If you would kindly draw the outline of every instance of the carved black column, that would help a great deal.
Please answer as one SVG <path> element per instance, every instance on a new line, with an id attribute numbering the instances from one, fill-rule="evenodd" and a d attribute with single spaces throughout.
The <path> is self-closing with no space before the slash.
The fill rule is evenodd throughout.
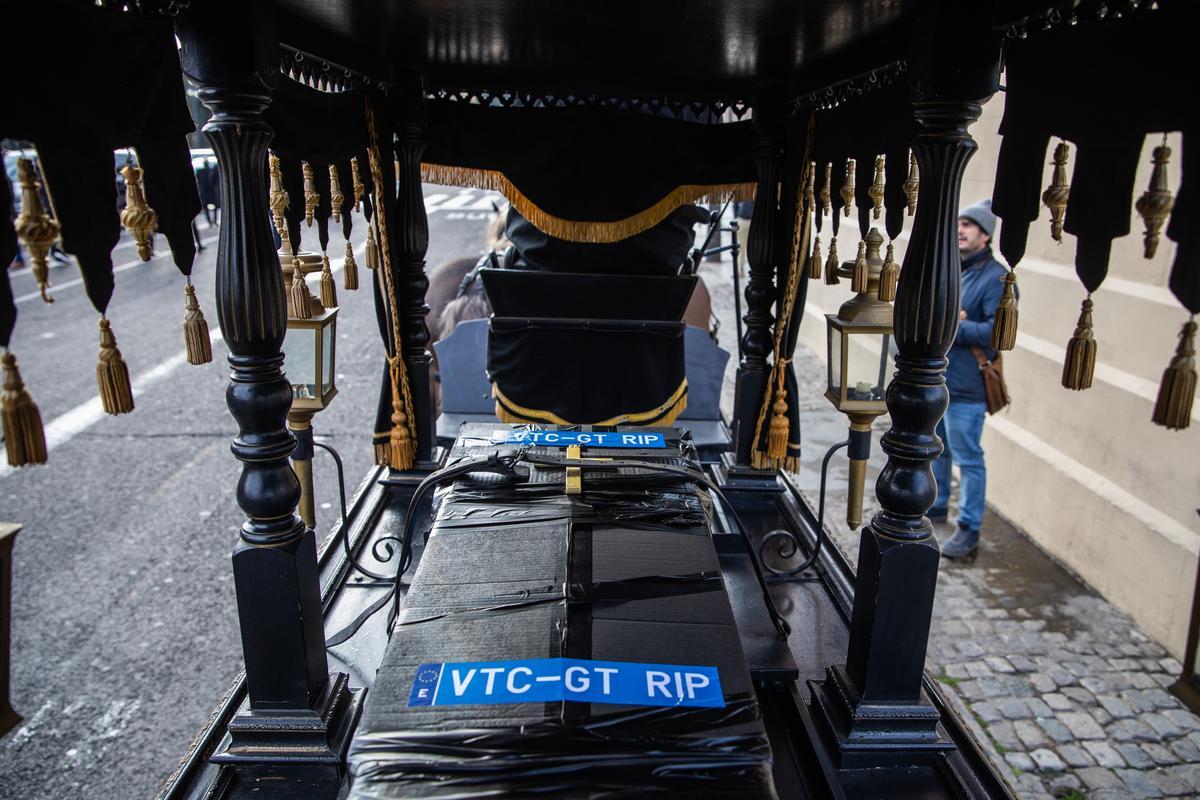
<path id="1" fill-rule="evenodd" d="M 179 18 L 183 69 L 199 87 L 199 98 L 213 114 L 204 129 L 220 162 L 223 217 L 217 255 L 217 313 L 232 367 L 226 402 L 240 429 L 230 449 L 243 466 L 235 495 L 246 516 L 232 558 L 250 706 L 231 721 L 228 736 L 211 760 L 236 766 L 240 775 L 257 776 L 285 764 L 333 779 L 338 776 L 357 705 L 344 674 L 328 675 L 315 539 L 295 512 L 301 488 L 288 460 L 297 443 L 284 424 L 292 400 L 281 347 L 286 331 L 286 300 L 266 203 L 266 151 L 273 134 L 261 117 L 278 77 L 277 46 L 266 5 L 210 1 Z"/>
<path id="2" fill-rule="evenodd" d="M 757 179 L 756 199 L 746 248 L 749 265 L 749 279 L 745 290 L 746 308 L 741 362 L 736 373 L 734 409 L 734 444 L 736 466 L 746 468 L 750 467 L 755 425 L 769 374 L 768 358 L 773 348 L 772 307 L 777 295 L 775 284 L 779 214 L 777 199 L 777 188 L 781 177 L 783 128 L 780 101 L 775 92 L 764 92 L 756 99 L 754 120 L 757 137 L 755 156 Z"/>
<path id="3" fill-rule="evenodd" d="M 434 391 L 431 373 L 432 357 L 428 349 L 431 339 L 426 320 L 429 308 L 424 299 L 429 283 L 425 272 L 425 259 L 429 238 L 427 213 L 424 205 L 420 165 L 425 146 L 426 111 L 421 80 L 418 76 L 408 76 L 408 83 L 399 101 L 400 119 L 397 123 L 395 150 L 398 165 L 395 237 L 397 248 L 395 262 L 403 328 L 404 354 L 413 400 L 414 419 L 417 430 L 416 462 L 418 466 L 432 463 L 435 444 Z"/>
<path id="4" fill-rule="evenodd" d="M 937 726 L 938 713 L 923 696 L 921 687 L 940 553 L 926 514 L 937 496 L 931 465 L 943 448 L 934 430 L 949 402 L 945 384 L 946 354 L 956 333 L 960 301 L 960 265 L 956 234 L 960 181 L 976 145 L 966 129 L 981 114 L 978 104 L 958 102 L 916 102 L 913 109 L 921 130 L 913 144 L 921 175 L 916 219 L 905 254 L 895 306 L 896 374 L 886 393 L 892 425 L 880 444 L 889 457 L 875 487 L 881 509 L 862 532 L 847 665 L 831 668 L 822 684 L 812 683 L 814 710 L 836 742 L 842 767 L 867 763 L 890 750 L 953 749 Z"/>

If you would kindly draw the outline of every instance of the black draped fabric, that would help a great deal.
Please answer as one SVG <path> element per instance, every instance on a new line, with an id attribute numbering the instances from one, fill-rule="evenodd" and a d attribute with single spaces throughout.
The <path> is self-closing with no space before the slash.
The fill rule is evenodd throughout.
<path id="1" fill-rule="evenodd" d="M 1132 206 L 1142 187 L 1134 186 L 1138 164 L 1150 152 L 1143 139 L 1150 133 L 1181 130 L 1184 136 L 1183 179 L 1166 236 L 1179 244 L 1171 273 L 1170 288 L 1192 313 L 1200 311 L 1200 230 L 1185 221 L 1195 219 L 1197 183 L 1195 156 L 1189 157 L 1187 145 L 1195 141 L 1199 111 L 1189 101 L 1194 13 L 1183 2 L 1160 3 L 1158 10 L 1125 15 L 1122 19 L 1084 20 L 1077 25 L 1031 33 L 1027 39 L 1012 41 L 1007 48 L 1005 112 L 1000 131 L 1003 136 L 992 208 L 1003 221 L 999 250 L 1010 264 L 1016 265 L 1025 254 L 1030 224 L 1040 214 L 1043 171 L 1052 138 L 1059 137 L 1075 144 L 1075 159 L 1064 229 L 1077 237 L 1076 272 L 1089 292 L 1099 287 L 1107 272 L 1112 239 L 1129 234 Z"/>
<path id="2" fill-rule="evenodd" d="M 192 129 L 170 20 L 51 0 L 14 7 L 5 19 L 11 29 L 27 33 L 7 41 L 6 52 L 12 63 L 29 67 L 0 74 L 0 93 L 9 111 L 0 125 L 0 137 L 34 142 L 61 230 L 64 249 L 77 257 L 89 299 L 103 314 L 113 293 L 111 250 L 120 236 L 113 150 L 133 146 L 143 167 L 147 200 L 157 213 L 159 229 L 166 235 L 179 269 L 189 275 L 195 252 L 189 224 L 200 208 L 185 137 Z M 49 57 L 45 40 L 37 32 L 52 32 L 57 53 L 70 53 L 70 58 Z"/>
<path id="3" fill-rule="evenodd" d="M 313 231 L 304 224 L 305 210 L 302 162 L 307 162 L 313 170 L 314 184 L 320 200 L 314 215 L 314 227 L 320 251 L 324 252 L 328 246 L 331 203 L 330 163 L 336 165 L 344 198 L 342 222 L 343 235 L 348 238 L 352 229 L 353 187 L 350 159 L 357 155 L 361 179 L 369 186 L 369 169 L 366 159 L 365 97 L 361 89 L 335 93 L 320 91 L 285 77 L 274 92 L 271 104 L 264 113 L 264 119 L 276 131 L 271 147 L 280 160 L 284 187 L 288 194 L 289 204 L 285 218 L 293 251 L 300 251 L 305 233 L 311 243 Z"/>
<path id="4" fill-rule="evenodd" d="M 597 108 L 497 108 L 458 102 L 436 101 L 429 102 L 426 163 L 469 170 L 488 170 L 502 173 L 518 191 L 548 214 L 568 221 L 615 222 L 640 215 L 682 186 L 713 186 L 748 183 L 756 180 L 752 154 L 754 135 L 751 123 L 707 124 L 670 119 L 654 115 Z"/>
<path id="5" fill-rule="evenodd" d="M 855 158 L 855 203 L 860 234 L 864 236 L 875 222 L 872 213 L 872 203 L 868 191 L 873 182 L 876 156 L 885 155 L 885 212 L 883 220 L 888 238 L 894 238 L 902 232 L 907 204 L 903 186 L 908 174 L 910 145 L 917 132 L 909 88 L 904 82 L 898 81 L 880 89 L 846 101 L 832 108 L 817 111 L 812 160 L 816 162 L 815 192 L 818 198 L 825 183 L 825 165 L 832 164 L 830 191 L 833 215 L 831 220 L 832 234 L 836 236 L 842 222 L 854 219 L 843 215 L 843 203 L 840 192 L 845 180 L 848 158 Z M 803 131 L 795 131 L 790 141 L 803 141 Z M 825 221 L 819 213 L 816 218 L 816 229 L 820 231 Z"/>
<path id="6" fill-rule="evenodd" d="M 0 183 L 0 207 L 6 210 L 0 220 L 0 347 L 7 348 L 11 339 L 11 335 L 16 323 L 17 313 L 10 282 L 8 266 L 12 264 L 18 252 L 18 243 L 12 216 L 7 210 L 12 208 L 11 184 L 6 177 Z"/>

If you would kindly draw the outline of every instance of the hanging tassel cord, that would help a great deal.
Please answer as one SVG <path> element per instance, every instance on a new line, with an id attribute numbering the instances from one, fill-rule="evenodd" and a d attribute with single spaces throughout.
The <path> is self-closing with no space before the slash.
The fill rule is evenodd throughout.
<path id="1" fill-rule="evenodd" d="M 1079 390 L 1091 388 L 1097 352 L 1097 344 L 1094 338 L 1092 318 L 1093 304 L 1090 293 L 1083 302 L 1081 312 L 1074 334 L 1068 343 L 1062 377 L 1062 384 L 1066 389 Z"/>
<path id="2" fill-rule="evenodd" d="M 786 384 L 787 365 L 791 360 L 783 355 L 783 340 L 794 312 L 801 274 L 804 270 L 803 262 L 812 234 L 812 215 L 805 190 L 810 178 L 812 163 L 807 156 L 812 147 L 813 117 L 809 119 L 805 166 L 798 188 L 787 281 L 780 315 L 776 323 L 773 346 L 773 364 L 756 422 L 753 441 L 752 466 L 757 469 L 776 468 L 782 465 L 799 466 L 788 462 L 788 444 L 790 437 Z M 765 452 L 759 448 L 769 411 L 771 415 L 767 436 L 767 448 Z"/>
<path id="3" fill-rule="evenodd" d="M 322 305 L 327 309 L 333 308 L 338 305 L 336 291 L 336 287 L 331 268 L 331 264 L 327 254 L 323 254 L 322 259 L 322 269 L 319 288 Z"/>
<path id="4" fill-rule="evenodd" d="M 99 321 L 100 339 L 100 347 L 96 372 L 98 386 L 103 408 L 107 414 L 117 415 L 134 411 L 134 403 L 128 368 L 117 345 L 109 320 L 103 315 Z"/>
<path id="5" fill-rule="evenodd" d="M 293 258 L 292 265 L 292 282 L 289 288 L 288 296 L 290 316 L 296 319 L 312 319 L 312 312 L 310 300 L 311 296 L 298 258 Z"/>
<path id="6" fill-rule="evenodd" d="M 380 264 L 390 317 L 392 340 L 392 354 L 388 356 L 388 362 L 392 401 L 391 427 L 388 445 L 388 464 L 392 469 L 405 470 L 412 468 L 415 458 L 415 445 L 416 433 L 412 402 L 403 351 L 398 304 L 394 283 L 385 209 L 382 194 L 384 185 L 380 149 L 372 101 L 369 96 L 366 100 L 366 117 L 369 139 L 368 158 L 376 193 L 376 220 L 378 224 Z"/>
<path id="7" fill-rule="evenodd" d="M 183 325 L 187 360 L 190 365 L 201 365 L 212 361 L 211 339 L 208 324 L 199 305 L 195 290 L 189 276 L 185 285 L 185 317 Z"/>
<path id="8" fill-rule="evenodd" d="M 821 250 L 820 239 L 819 235 L 814 238 L 814 243 L 812 252 L 808 259 L 808 264 L 807 277 L 811 280 L 819 280 L 822 276 L 823 256 Z"/>
<path id="9" fill-rule="evenodd" d="M 0 397 L 0 411 L 5 439 L 7 457 L 9 466 L 18 467 L 47 463 L 47 449 L 43 425 L 39 409 L 24 384 L 20 374 L 15 356 L 6 349 L 0 359 L 3 370 L 3 391 Z"/>
<path id="10" fill-rule="evenodd" d="M 894 258 L 894 245 L 889 242 L 879 278 L 878 299 L 885 302 L 893 302 L 896 296 L 899 274 L 899 266 Z"/>
<path id="11" fill-rule="evenodd" d="M 1162 376 L 1153 416 L 1153 422 L 1172 430 L 1180 430 L 1189 428 L 1197 382 L 1197 374 L 1195 364 L 1195 339 L 1197 324 L 1193 315 L 1183 326 L 1175 354 Z"/>
<path id="12" fill-rule="evenodd" d="M 1005 275 L 1003 279 L 1004 284 L 1003 293 L 995 315 L 992 336 L 992 348 L 1000 351 L 1011 351 L 1015 346 L 1018 324 L 1018 311 L 1016 291 L 1016 279 L 1015 270 L 1010 269 Z"/>
<path id="13" fill-rule="evenodd" d="M 865 242 L 860 240 L 852 274 L 851 286 L 851 290 L 856 293 L 864 293 L 868 291 L 870 274 L 869 267 L 866 258 Z"/>
<path id="14" fill-rule="evenodd" d="M 837 285 L 841 282 L 838 275 L 839 259 L 837 248 L 836 236 L 832 236 L 831 240 L 829 253 L 825 263 L 824 271 L 826 285 Z"/>
<path id="15" fill-rule="evenodd" d="M 353 248 L 350 242 L 346 240 L 345 247 L 345 256 L 343 270 L 343 277 L 344 279 L 343 288 L 349 291 L 356 291 L 359 287 L 358 267 L 353 254 Z"/>

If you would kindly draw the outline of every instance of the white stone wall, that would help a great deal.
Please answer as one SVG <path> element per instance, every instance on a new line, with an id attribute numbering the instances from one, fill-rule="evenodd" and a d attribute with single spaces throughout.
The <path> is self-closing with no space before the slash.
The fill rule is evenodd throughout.
<path id="1" fill-rule="evenodd" d="M 1170 432 L 1150 422 L 1159 379 L 1171 356 L 1187 313 L 1165 288 L 1176 246 L 1163 236 L 1154 260 L 1142 258 L 1142 223 L 1131 208 L 1131 234 L 1114 243 L 1108 280 L 1093 297 L 1098 359 L 1093 388 L 1078 393 L 1060 387 L 1064 348 L 1073 330 L 1085 292 L 1074 273 L 1074 240 L 1067 234 L 1060 246 L 1049 237 L 1048 212 L 1044 209 L 1031 228 L 1027 256 L 1017 267 L 1021 297 L 1018 347 L 1004 358 L 1013 406 L 990 420 L 983 436 L 989 471 L 988 500 L 992 508 L 1023 529 L 1046 550 L 1123 609 L 1173 653 L 1181 656 L 1186 642 L 1200 543 L 1200 401 L 1196 402 L 1191 429 Z M 991 195 L 1000 141 L 998 129 L 1003 110 L 1003 94 L 986 104 L 982 119 L 971 129 L 980 146 L 970 164 L 961 190 L 964 206 Z M 800 342 L 825 359 L 824 313 L 833 312 L 850 295 L 848 281 L 833 287 L 812 283 Z M 837 246 L 842 260 L 853 258 L 857 247 L 857 225 L 843 226 Z M 1153 136 L 1145 145 L 1134 198 L 1144 190 L 1150 175 L 1150 151 L 1160 140 Z M 1178 189 L 1181 146 L 1178 135 L 1167 137 L 1173 153 L 1169 171 L 1171 189 Z M 896 242 L 898 259 L 903 253 L 904 235 Z M 827 252 L 828 228 L 821 241 Z M 1051 175 L 1048 152 L 1045 180 Z"/>

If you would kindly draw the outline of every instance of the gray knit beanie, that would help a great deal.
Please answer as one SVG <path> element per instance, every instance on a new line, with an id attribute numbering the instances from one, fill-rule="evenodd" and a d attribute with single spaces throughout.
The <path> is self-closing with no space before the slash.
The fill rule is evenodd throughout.
<path id="1" fill-rule="evenodd" d="M 989 237 L 993 237 L 997 217 L 991 210 L 992 200 L 988 198 L 979 201 L 972 205 L 960 210 L 958 215 L 960 219 L 965 218 L 977 224 Z"/>

